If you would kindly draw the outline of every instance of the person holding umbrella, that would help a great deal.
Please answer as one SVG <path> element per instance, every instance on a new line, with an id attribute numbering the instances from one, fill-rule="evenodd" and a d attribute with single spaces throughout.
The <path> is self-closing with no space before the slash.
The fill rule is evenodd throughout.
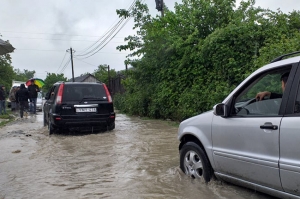
<path id="1" fill-rule="evenodd" d="M 36 114 L 36 108 L 37 96 L 38 94 L 36 93 L 40 92 L 40 91 L 39 87 L 35 84 L 34 79 L 32 79 L 30 80 L 31 84 L 28 87 L 29 96 L 30 98 L 30 102 L 31 102 L 33 106 L 31 106 L 31 110 L 29 111 L 33 114 Z"/>

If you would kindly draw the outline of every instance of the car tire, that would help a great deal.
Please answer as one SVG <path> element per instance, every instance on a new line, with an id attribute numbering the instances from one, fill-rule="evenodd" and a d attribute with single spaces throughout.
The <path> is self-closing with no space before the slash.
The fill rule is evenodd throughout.
<path id="1" fill-rule="evenodd" d="M 50 119 L 48 119 L 48 127 L 49 135 L 50 135 L 54 134 L 55 130 L 55 129 L 51 123 Z"/>
<path id="2" fill-rule="evenodd" d="M 197 144 L 193 142 L 186 142 L 188 143 L 184 144 L 180 151 L 180 167 L 183 172 L 187 175 L 193 178 L 202 179 L 206 182 L 210 181 L 212 177 L 212 168 L 208 159 L 203 149 Z"/>
<path id="3" fill-rule="evenodd" d="M 115 129 L 115 122 L 112 123 L 107 126 L 107 130 L 110 131 L 114 129 Z"/>
<path id="4" fill-rule="evenodd" d="M 42 115 L 44 115 L 43 118 L 43 123 L 44 127 L 48 125 L 47 124 L 45 113 Z"/>

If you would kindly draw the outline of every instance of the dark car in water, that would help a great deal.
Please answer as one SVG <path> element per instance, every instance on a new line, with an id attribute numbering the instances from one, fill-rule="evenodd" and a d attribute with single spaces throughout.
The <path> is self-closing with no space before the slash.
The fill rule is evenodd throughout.
<path id="1" fill-rule="evenodd" d="M 56 82 L 45 96 L 46 101 L 44 104 L 44 126 L 48 125 L 49 135 L 57 132 L 61 132 L 65 130 L 89 130 L 93 131 L 97 130 L 113 130 L 115 127 L 115 114 L 112 99 L 109 91 L 107 87 L 104 83 L 82 82 Z"/>

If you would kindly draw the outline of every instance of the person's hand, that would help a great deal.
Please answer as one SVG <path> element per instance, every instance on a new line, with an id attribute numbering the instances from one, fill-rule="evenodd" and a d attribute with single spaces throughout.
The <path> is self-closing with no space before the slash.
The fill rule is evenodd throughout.
<path id="1" fill-rule="evenodd" d="M 271 94 L 271 92 L 265 91 L 263 92 L 261 92 L 257 93 L 256 97 L 255 98 L 259 101 L 263 100 L 264 98 L 264 97 L 272 95 Z"/>

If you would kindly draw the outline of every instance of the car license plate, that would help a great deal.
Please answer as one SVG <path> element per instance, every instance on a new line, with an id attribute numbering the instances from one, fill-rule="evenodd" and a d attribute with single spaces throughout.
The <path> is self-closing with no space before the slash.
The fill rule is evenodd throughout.
<path id="1" fill-rule="evenodd" d="M 76 112 L 96 112 L 96 108 L 76 108 Z"/>

